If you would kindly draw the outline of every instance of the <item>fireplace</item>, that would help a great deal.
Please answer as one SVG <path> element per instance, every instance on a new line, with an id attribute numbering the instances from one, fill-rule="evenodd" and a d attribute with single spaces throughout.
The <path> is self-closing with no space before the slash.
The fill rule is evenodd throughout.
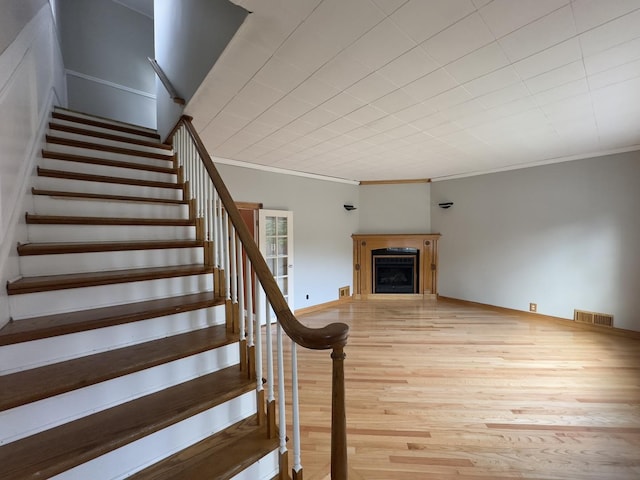
<path id="1" fill-rule="evenodd" d="M 419 250 L 415 248 L 384 248 L 380 249 L 372 250 L 373 277 L 372 281 L 373 293 L 378 294 L 414 294 L 419 292 L 418 278 L 419 264 Z"/>

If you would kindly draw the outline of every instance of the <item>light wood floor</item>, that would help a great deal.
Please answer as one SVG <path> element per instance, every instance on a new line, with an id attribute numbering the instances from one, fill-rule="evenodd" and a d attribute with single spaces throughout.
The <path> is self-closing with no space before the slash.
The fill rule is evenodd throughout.
<path id="1" fill-rule="evenodd" d="M 345 364 L 350 480 L 412 479 L 471 480 L 541 479 L 640 480 L 640 340 L 587 330 L 549 321 L 525 318 L 482 308 L 443 302 L 406 300 L 394 301 L 352 301 L 320 312 L 304 315 L 301 320 L 312 327 L 339 320 L 352 326 Z M 302 438 L 302 462 L 305 480 L 329 478 L 330 353 L 299 350 L 299 362 Z"/>

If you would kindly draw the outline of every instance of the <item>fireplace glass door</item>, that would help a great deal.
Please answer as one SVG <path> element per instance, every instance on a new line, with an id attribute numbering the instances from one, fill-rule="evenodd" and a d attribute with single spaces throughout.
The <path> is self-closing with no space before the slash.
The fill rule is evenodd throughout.
<path id="1" fill-rule="evenodd" d="M 417 249 L 411 248 L 388 248 L 372 250 L 372 275 L 373 293 L 380 294 L 409 294 L 418 293 L 418 279 L 419 253 Z"/>

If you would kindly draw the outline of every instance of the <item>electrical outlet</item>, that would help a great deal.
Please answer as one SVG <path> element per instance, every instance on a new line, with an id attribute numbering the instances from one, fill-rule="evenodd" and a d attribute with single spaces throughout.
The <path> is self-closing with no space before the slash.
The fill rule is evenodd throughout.
<path id="1" fill-rule="evenodd" d="M 306 300 L 310 299 L 309 298 L 309 294 L 306 294 Z"/>
<path id="2" fill-rule="evenodd" d="M 535 303 L 530 303 L 529 306 L 529 311 L 532 312 L 537 312 L 537 304 Z"/>

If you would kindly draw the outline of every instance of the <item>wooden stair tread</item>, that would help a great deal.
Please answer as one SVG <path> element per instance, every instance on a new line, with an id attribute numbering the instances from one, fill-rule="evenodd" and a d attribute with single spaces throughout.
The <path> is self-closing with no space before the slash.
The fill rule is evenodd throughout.
<path id="1" fill-rule="evenodd" d="M 152 141 L 148 141 L 115 134 L 111 134 L 83 128 L 66 125 L 58 124 L 54 122 L 50 122 L 49 125 L 50 130 L 59 131 L 81 135 L 126 143 L 130 143 L 134 145 L 144 146 L 156 148 L 164 150 L 170 150 L 173 148 L 169 145 Z"/>
<path id="2" fill-rule="evenodd" d="M 38 176 L 76 180 L 95 182 L 123 184 L 149 187 L 175 189 L 183 189 L 182 185 L 178 183 L 137 179 L 133 178 L 110 176 L 88 174 L 37 167 L 37 172 Z"/>
<path id="3" fill-rule="evenodd" d="M 51 135 L 46 135 L 46 142 L 49 144 L 53 144 L 101 151 L 118 154 L 162 160 L 173 160 L 173 155 L 160 153 L 150 152 L 129 148 L 105 145 L 97 143 L 68 139 Z"/>
<path id="4" fill-rule="evenodd" d="M 121 161 L 71 154 L 59 152 L 43 150 L 42 155 L 43 158 L 67 161 L 72 162 L 123 168 L 169 174 L 177 174 L 176 169 L 172 167 L 164 167 L 157 165 L 149 165 L 132 162 Z"/>
<path id="5" fill-rule="evenodd" d="M 141 438 L 255 389 L 255 381 L 251 380 L 236 365 L 134 400 L 8 444 L 0 446 L 0 462 L 5 478 L 35 479 L 48 478 Z"/>
<path id="6" fill-rule="evenodd" d="M 130 124 L 124 124 L 124 121 L 119 125 L 94 119 L 80 117 L 59 111 L 52 111 L 52 118 L 62 120 L 64 120 L 111 130 L 134 134 L 148 137 L 160 141 L 160 135 L 156 132 L 144 127 L 140 127 Z M 60 110 L 65 110 L 69 112 L 73 110 L 63 109 L 56 107 Z"/>
<path id="7" fill-rule="evenodd" d="M 33 243 L 19 244 L 17 248 L 19 256 L 45 255 L 58 254 L 81 253 L 96 252 L 161 249 L 186 248 L 192 248 L 203 247 L 204 242 L 199 240 L 145 240 L 143 241 L 103 242 L 65 243 Z"/>
<path id="8" fill-rule="evenodd" d="M 30 277 L 26 277 L 7 283 L 7 291 L 8 295 L 31 293 L 94 286 L 150 280 L 175 277 L 213 273 L 213 267 L 201 265 L 189 265 L 165 267 L 157 267 L 107 271 Z"/>
<path id="9" fill-rule="evenodd" d="M 227 479 L 233 477 L 268 453 L 278 448 L 279 443 L 277 438 L 268 439 L 266 425 L 258 426 L 256 416 L 254 415 L 223 430 L 129 477 L 132 480 L 189 480 L 209 478 L 216 479 Z"/>
<path id="10" fill-rule="evenodd" d="M 96 200 L 131 202 L 161 203 L 170 204 L 188 204 L 188 200 L 169 199 L 148 197 L 128 196 L 121 195 L 99 194 L 52 190 L 32 188 L 31 193 L 34 195 L 46 195 L 55 197 L 74 198 L 84 198 Z"/>
<path id="11" fill-rule="evenodd" d="M 47 338 L 133 322 L 173 314 L 211 307 L 224 304 L 224 298 L 216 297 L 213 292 L 201 292 L 192 294 L 105 307 L 67 313 L 48 315 L 23 319 L 9 323 L 0 330 L 0 345 L 6 345 Z"/>
<path id="12" fill-rule="evenodd" d="M 153 226 L 195 226 L 195 220 L 190 219 L 172 218 L 174 219 L 164 218 L 120 217 L 97 217 L 75 216 L 43 215 L 31 214 L 27 213 L 25 216 L 27 224 L 43 224 L 86 225 L 130 225 Z"/>
<path id="13" fill-rule="evenodd" d="M 142 343 L 27 370 L 0 376 L 0 412 L 5 410 L 95 384 L 220 347 L 238 341 L 226 329 L 226 325 L 217 325 Z"/>

